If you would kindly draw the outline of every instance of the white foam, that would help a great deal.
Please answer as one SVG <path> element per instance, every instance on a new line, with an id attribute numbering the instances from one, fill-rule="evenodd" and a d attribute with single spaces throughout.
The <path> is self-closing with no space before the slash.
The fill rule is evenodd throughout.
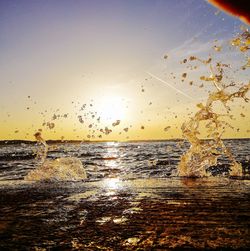
<path id="1" fill-rule="evenodd" d="M 78 158 L 72 157 L 69 157 L 65 158 L 58 158 L 54 160 L 45 160 L 43 164 L 39 167 L 36 169 L 31 171 L 25 176 L 25 180 L 34 181 L 48 180 L 53 181 L 58 181 L 65 180 L 70 181 L 86 179 L 87 175 L 85 170 L 81 162 Z"/>

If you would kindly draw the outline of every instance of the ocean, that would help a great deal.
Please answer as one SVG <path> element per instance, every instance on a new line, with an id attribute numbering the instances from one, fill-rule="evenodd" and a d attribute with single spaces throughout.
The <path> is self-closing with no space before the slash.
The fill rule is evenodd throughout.
<path id="1" fill-rule="evenodd" d="M 177 166 L 183 153 L 189 148 L 189 144 L 185 142 L 181 145 L 179 141 L 161 141 L 159 142 L 143 142 L 129 143 L 121 142 L 85 143 L 61 143 L 52 145 L 52 149 L 48 152 L 47 159 L 54 159 L 64 157 L 75 157 L 80 159 L 87 173 L 88 180 L 100 179 L 110 177 L 118 177 L 123 179 L 134 178 L 147 178 L 152 177 L 159 178 L 168 177 L 177 173 Z M 35 144 L 20 143 L 14 144 L 3 143 L 0 147 L 0 181 L 15 180 L 23 180 L 25 176 L 30 171 L 36 168 L 39 162 L 35 158 L 38 146 Z M 250 139 L 237 139 L 233 140 L 225 140 L 225 144 L 232 152 L 236 160 L 241 163 L 246 173 L 248 172 L 250 157 L 249 148 L 250 150 Z M 220 158 L 216 167 L 210 169 L 214 175 L 227 173 L 229 167 L 227 159 Z"/>
<path id="2" fill-rule="evenodd" d="M 242 164 L 243 170 L 243 177 L 228 177 L 229 163 L 227 159 L 219 158 L 217 166 L 209 167 L 212 177 L 198 178 L 178 177 L 177 166 L 183 153 L 189 148 L 188 143 L 176 141 L 142 142 L 64 143 L 52 144 L 46 158 L 51 160 L 66 157 L 74 157 L 80 159 L 88 177 L 83 180 L 67 180 L 61 181 L 53 180 L 29 181 L 25 180 L 26 175 L 31 171 L 37 168 L 39 161 L 36 157 L 36 151 L 40 146 L 34 143 L 21 142 L 14 144 L 1 142 L 0 151 L 0 250 L 186 250 L 202 250 L 206 249 L 229 250 L 247 250 L 250 246 L 249 233 L 250 211 L 249 200 L 250 190 L 249 167 L 249 159 L 250 139 L 225 140 L 226 146 L 230 148 L 236 160 Z"/>

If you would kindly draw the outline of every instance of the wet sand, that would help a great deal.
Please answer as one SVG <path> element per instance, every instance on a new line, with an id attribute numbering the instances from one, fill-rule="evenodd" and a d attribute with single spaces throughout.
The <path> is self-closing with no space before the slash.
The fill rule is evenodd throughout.
<path id="1" fill-rule="evenodd" d="M 120 180 L 116 178 L 111 178 L 99 181 L 43 183 L 36 183 L 20 181 L 10 183 L 1 181 L 0 188 L 0 231 L 1 235 L 0 250 L 186 250 L 247 250 L 250 246 L 249 230 L 250 214 L 249 196 L 250 192 L 250 181 L 224 178 L 204 179 L 186 179 L 176 178 L 154 179 Z"/>

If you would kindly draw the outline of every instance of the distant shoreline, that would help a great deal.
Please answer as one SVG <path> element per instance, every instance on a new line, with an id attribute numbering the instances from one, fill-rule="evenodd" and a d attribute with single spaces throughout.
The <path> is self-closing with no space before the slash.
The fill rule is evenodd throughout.
<path id="1" fill-rule="evenodd" d="M 112 140 L 101 140 L 97 141 L 79 140 L 47 140 L 45 141 L 49 144 L 69 143 L 87 143 L 85 144 L 92 143 L 106 143 L 110 142 L 125 143 L 131 143 L 150 142 L 160 142 L 177 141 L 181 141 L 184 139 L 182 138 L 177 138 L 175 139 L 163 139 L 135 140 L 122 141 Z M 27 140 L 0 140 L 0 145 L 4 145 L 21 144 L 35 144 L 36 142 L 37 141 Z M 222 140 L 250 140 L 250 138 L 225 138 Z M 211 140 L 209 139 L 203 139 L 206 140 Z"/>

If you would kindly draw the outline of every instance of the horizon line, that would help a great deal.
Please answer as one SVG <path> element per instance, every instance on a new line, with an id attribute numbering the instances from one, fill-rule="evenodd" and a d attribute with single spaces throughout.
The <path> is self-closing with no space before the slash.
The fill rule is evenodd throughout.
<path id="1" fill-rule="evenodd" d="M 156 142 L 171 141 L 186 140 L 183 138 L 173 138 L 171 139 L 143 139 L 119 140 L 88 140 L 68 139 L 63 140 L 59 139 L 50 139 L 46 140 L 46 142 L 51 143 L 68 143 L 72 142 L 93 143 L 100 143 L 115 142 L 119 142 L 123 143 L 123 142 L 127 143 L 132 142 Z M 5 143 L 9 143 L 13 142 L 14 143 L 23 142 L 30 143 L 34 143 L 38 142 L 36 140 L 18 139 L 0 139 L 0 144 Z M 250 140 L 250 137 L 233 137 L 231 138 L 222 138 L 222 140 Z M 213 138 L 202 138 L 199 140 L 210 140 Z"/>

